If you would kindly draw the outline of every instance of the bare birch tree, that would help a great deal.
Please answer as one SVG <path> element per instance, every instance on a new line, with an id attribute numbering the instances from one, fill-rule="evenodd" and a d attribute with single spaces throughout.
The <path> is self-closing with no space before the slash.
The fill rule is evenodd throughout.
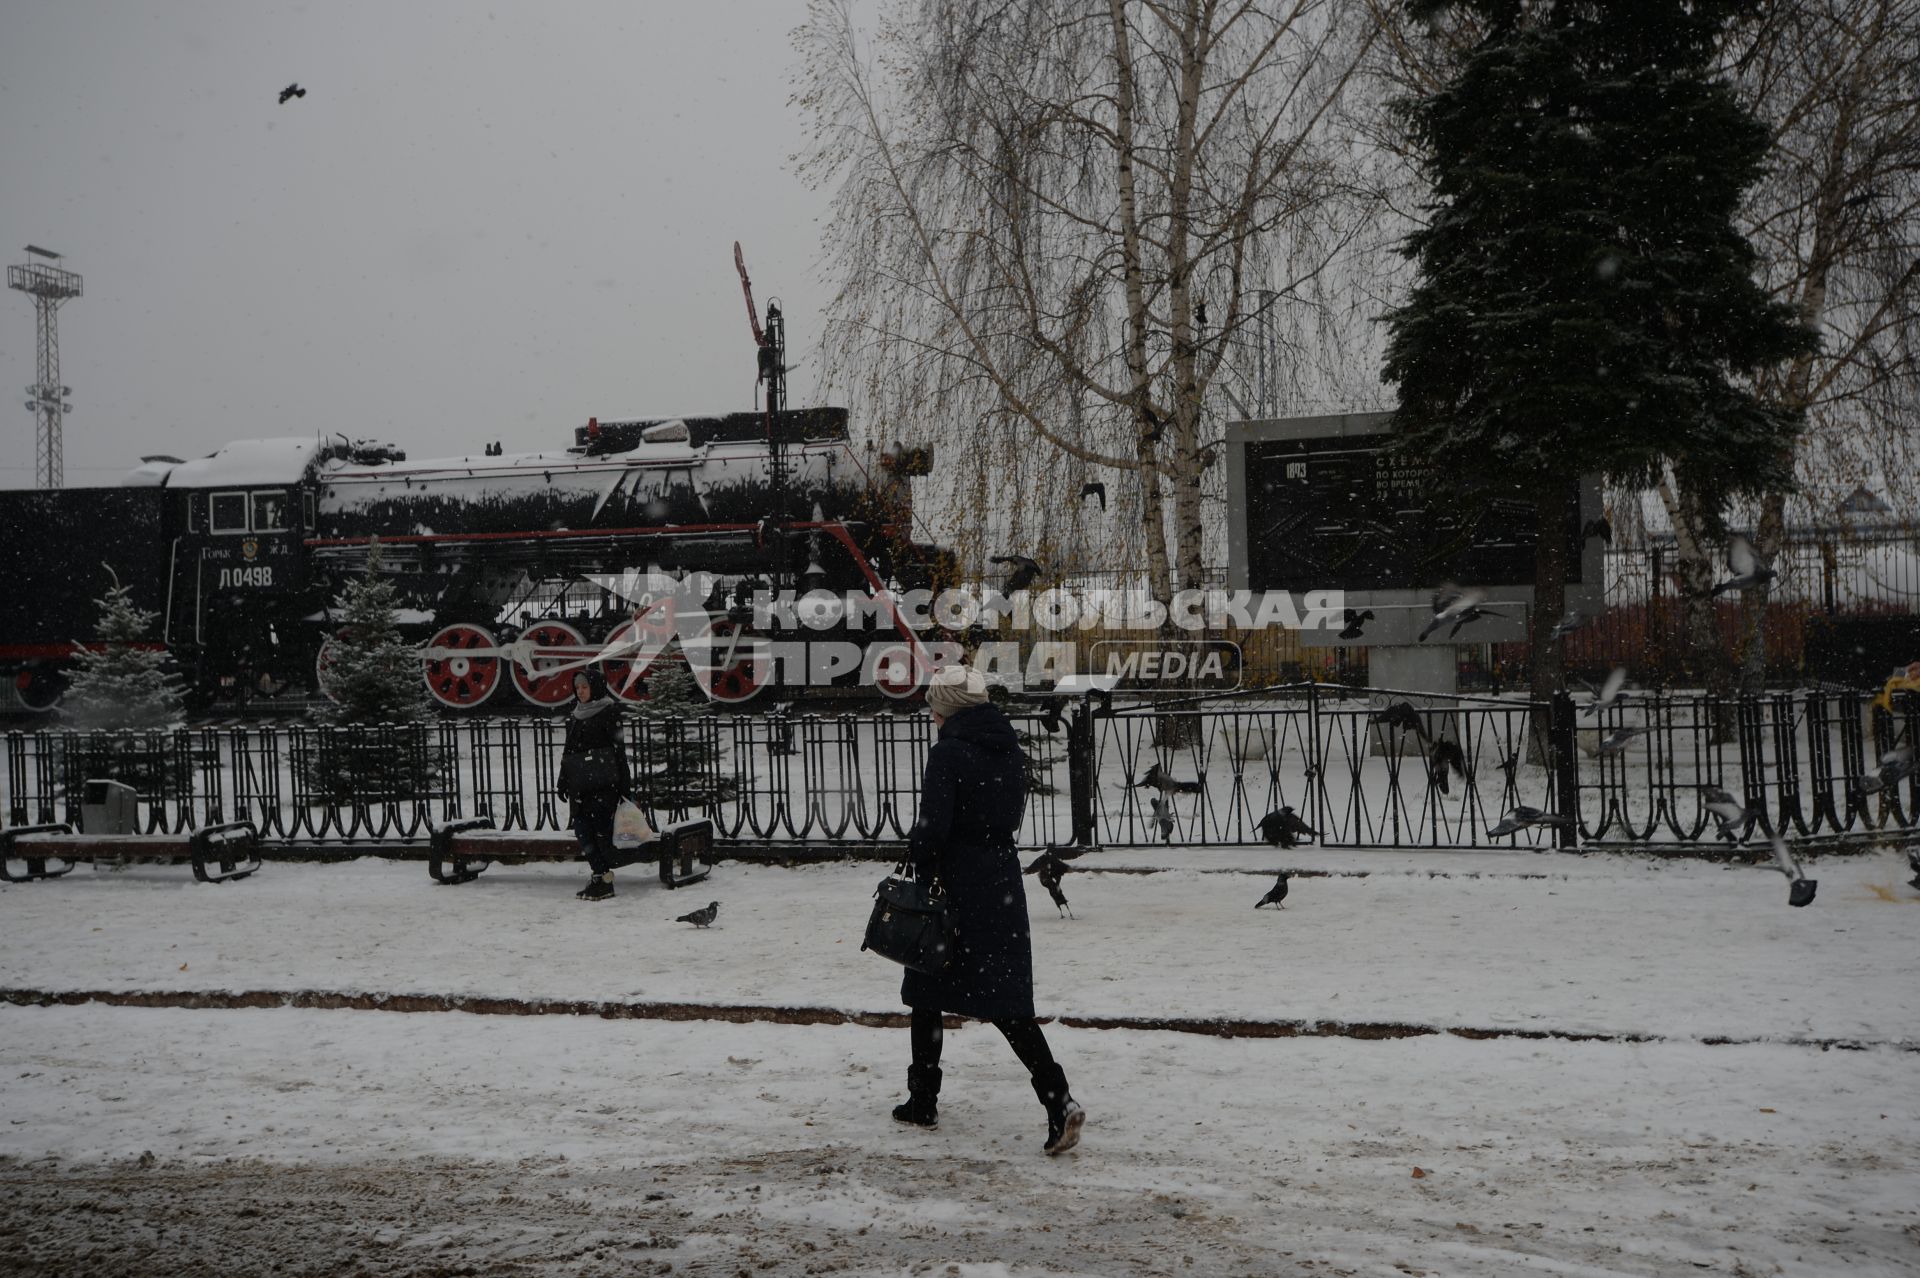
<path id="1" fill-rule="evenodd" d="M 1219 398 L 1229 359 L 1267 308 L 1310 305 L 1313 283 L 1353 230 L 1330 119 L 1373 35 L 1356 0 L 1007 0 L 986 6 L 954 0 L 893 4 L 870 33 L 857 28 L 847 0 L 816 0 L 796 40 L 806 62 L 800 102 L 816 125 L 804 172 L 837 188 L 825 255 L 837 286 L 825 347 L 829 384 L 851 396 L 882 437 L 937 445 L 959 460 L 947 492 L 974 565 L 994 548 L 1043 555 L 1081 515 L 1080 484 L 1108 480 L 1125 523 L 1108 559 L 1140 565 L 1156 598 L 1203 582 L 1207 563 L 1204 493 L 1219 446 Z"/>
<path id="2" fill-rule="evenodd" d="M 1920 0 L 1793 0 L 1772 4 L 1728 55 L 1739 84 L 1774 130 L 1770 177 L 1756 190 L 1749 209 L 1750 236 L 1762 255 L 1764 283 L 1824 334 L 1823 348 L 1762 376 L 1762 395 L 1808 414 L 1796 466 L 1807 515 L 1832 520 L 1839 501 L 1857 484 L 1879 488 L 1910 512 L 1916 507 L 1920 436 L 1914 413 L 1920 402 L 1920 93 Z M 1741 691 L 1759 692 L 1766 657 L 1762 627 L 1769 587 L 1748 589 L 1742 600 Z M 1760 501 L 1754 540 L 1763 557 L 1777 558 L 1787 540 L 1788 494 L 1775 490 Z"/>

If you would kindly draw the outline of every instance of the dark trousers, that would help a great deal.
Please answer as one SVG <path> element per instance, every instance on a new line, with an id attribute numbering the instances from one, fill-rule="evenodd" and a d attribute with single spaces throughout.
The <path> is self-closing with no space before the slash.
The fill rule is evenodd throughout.
<path id="1" fill-rule="evenodd" d="M 582 796 L 574 802 L 574 830 L 580 842 L 581 853 L 587 860 L 594 874 L 610 873 L 614 867 L 613 823 L 619 795 L 594 793 Z"/>
<path id="2" fill-rule="evenodd" d="M 1029 1018 L 998 1020 L 992 1022 L 1003 1034 L 1022 1063 L 1036 1079 L 1045 1070 L 1054 1067 L 1055 1061 L 1038 1020 Z M 943 1021 L 941 1012 L 917 1006 L 912 1009 L 910 1028 L 912 1061 L 915 1066 L 930 1068 L 938 1066 L 943 1048 Z"/>

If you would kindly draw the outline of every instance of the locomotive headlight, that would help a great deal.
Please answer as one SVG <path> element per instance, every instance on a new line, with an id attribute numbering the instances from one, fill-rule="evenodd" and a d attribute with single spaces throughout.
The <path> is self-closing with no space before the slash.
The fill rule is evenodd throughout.
<path id="1" fill-rule="evenodd" d="M 822 631 L 834 627 L 843 620 L 845 613 L 845 602 L 826 589 L 816 589 L 807 592 L 796 601 L 795 614 L 800 623 L 810 629 Z"/>

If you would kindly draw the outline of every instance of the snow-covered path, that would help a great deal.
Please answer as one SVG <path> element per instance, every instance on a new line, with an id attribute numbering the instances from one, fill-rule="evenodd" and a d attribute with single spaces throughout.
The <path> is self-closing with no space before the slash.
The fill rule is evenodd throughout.
<path id="1" fill-rule="evenodd" d="M 192 1012 L 83 1007 L 0 1010 L 9 1122 L 0 1134 L 1 1272 L 124 1273 L 405 1273 L 754 1273 L 981 1274 L 1436 1274 L 1911 1273 L 1920 1253 L 1914 1056 L 1755 1046 L 1221 1040 L 1188 1035 L 1055 1029 L 1053 1040 L 1093 1115 L 1081 1151 L 1052 1161 L 1037 1153 L 1041 1114 L 1005 1046 L 984 1026 L 949 1035 L 941 1129 L 927 1134 L 891 1123 L 906 1047 L 901 1031 L 289 1010 Z"/>
<path id="2" fill-rule="evenodd" d="M 1784 879 L 1766 868 L 1551 854 L 1190 851 L 1096 853 L 1076 865 L 1179 868 L 1152 874 L 1070 873 L 1064 885 L 1077 918 L 1062 919 L 1032 878 L 1027 879 L 1042 1014 L 1369 1021 L 1622 1035 L 1831 1038 L 1920 1043 L 1920 981 L 1910 980 L 1920 898 L 1895 854 L 1830 858 L 1808 869 L 1822 884 L 1812 908 L 1788 909 Z M 572 899 L 585 871 L 578 866 L 494 867 L 473 883 L 435 887 L 420 865 L 366 860 L 339 865 L 275 864 L 237 885 L 197 886 L 183 868 L 79 869 L 65 879 L 0 891 L 0 988 L 144 990 L 315 990 L 831 1007 L 856 1011 L 898 1011 L 898 970 L 858 949 L 878 865 L 840 864 L 788 869 L 723 862 L 707 883 L 669 894 L 639 869 L 622 875 L 620 896 L 595 908 Z M 1272 879 L 1217 871 L 1282 865 L 1366 876 L 1297 878 L 1284 911 L 1252 909 Z M 723 903 L 717 926 L 703 933 L 668 920 L 715 898 Z"/>
<path id="3" fill-rule="evenodd" d="M 849 1026 L 259 1008 L 231 1010 L 0 1006 L 0 1274 L 627 1274 L 1806 1274 L 1910 1274 L 1920 1262 L 1920 1022 L 1913 943 L 1920 898 L 1893 854 L 1822 861 L 1817 903 L 1791 911 L 1780 876 L 1761 869 L 1555 855 L 1168 850 L 1089 857 L 1112 872 L 1068 876 L 1076 920 L 1061 920 L 1030 881 L 1041 1009 L 1058 1014 L 1319 1019 L 1660 1035 L 1665 1042 L 1262 1039 L 1054 1026 L 1048 1033 L 1093 1116 L 1081 1151 L 1054 1161 L 1037 1153 L 1042 1115 L 1009 1051 L 985 1026 L 949 1034 L 940 1131 L 902 1130 L 885 1116 L 903 1089 L 905 1033 Z M 577 869 L 495 867 L 474 884 L 434 888 L 419 864 L 272 865 L 240 885 L 194 886 L 179 868 L 93 873 L 0 891 L 0 987 L 62 990 L 339 990 L 897 1010 L 897 970 L 857 950 L 876 866 L 720 866 L 709 883 L 675 894 L 633 875 L 610 905 L 576 903 Z M 1284 911 L 1250 909 L 1279 857 L 1302 870 Z M 1862 1051 L 1700 1042 L 1721 1033 L 1745 1040 L 1842 1037 L 1882 1044 Z M 719 926 L 699 933 L 666 919 L 717 897 Z"/>

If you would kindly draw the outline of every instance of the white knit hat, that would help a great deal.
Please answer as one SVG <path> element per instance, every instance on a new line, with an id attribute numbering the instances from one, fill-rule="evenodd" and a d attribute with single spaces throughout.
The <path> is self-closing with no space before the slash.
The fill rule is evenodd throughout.
<path id="1" fill-rule="evenodd" d="M 963 665 L 946 666 L 933 672 L 925 696 L 929 709 L 944 718 L 970 707 L 985 704 L 988 699 L 987 685 L 983 677 L 978 671 Z"/>

